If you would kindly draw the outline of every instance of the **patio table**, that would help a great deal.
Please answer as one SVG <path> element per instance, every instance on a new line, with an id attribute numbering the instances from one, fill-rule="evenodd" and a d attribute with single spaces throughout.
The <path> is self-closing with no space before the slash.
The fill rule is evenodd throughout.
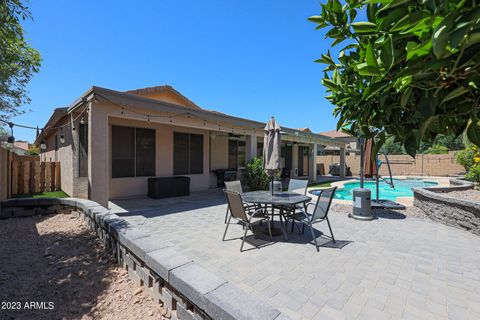
<path id="1" fill-rule="evenodd" d="M 288 192 L 274 193 L 273 196 L 271 191 L 250 191 L 242 194 L 242 198 L 244 202 L 256 204 L 263 205 L 268 215 L 267 205 L 272 205 L 271 215 L 272 217 L 272 226 L 274 221 L 274 208 L 280 208 L 279 216 L 285 240 L 288 240 L 285 226 L 282 220 L 283 212 L 284 208 L 290 208 L 294 207 L 299 204 L 304 204 L 312 200 L 312 198 L 308 196 L 292 192 Z M 272 233 L 273 233 L 276 228 L 272 228 Z M 277 229 L 275 233 L 280 234 Z"/>

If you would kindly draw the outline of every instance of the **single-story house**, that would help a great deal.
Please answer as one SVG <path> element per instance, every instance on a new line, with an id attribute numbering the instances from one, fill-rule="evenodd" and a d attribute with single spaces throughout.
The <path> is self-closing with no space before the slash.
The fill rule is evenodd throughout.
<path id="1" fill-rule="evenodd" d="M 344 142 L 345 144 L 346 153 L 351 155 L 360 153 L 359 147 L 360 145 L 358 140 L 356 137 L 341 131 L 333 130 L 322 132 L 318 134 L 329 137 L 338 141 Z M 337 146 L 327 145 L 325 146 L 319 146 L 318 151 L 318 155 L 340 155 L 340 148 Z"/>
<path id="2" fill-rule="evenodd" d="M 37 137 L 36 145 L 45 144 L 46 148 L 41 152 L 41 161 L 59 161 L 61 165 L 61 184 L 64 191 L 71 196 L 89 198 L 107 207 L 109 199 L 143 196 L 147 195 L 147 178 L 154 176 L 189 176 L 191 191 L 206 189 L 217 186 L 217 180 L 213 170 L 218 169 L 242 170 L 246 161 L 262 153 L 265 123 L 241 118 L 201 108 L 170 86 L 165 85 L 122 92 L 95 86 L 83 94 L 68 107 L 55 109 L 41 134 Z M 317 145 L 331 145 L 344 149 L 345 143 L 322 135 L 282 127 L 282 162 L 287 176 L 316 180 L 316 163 Z"/>

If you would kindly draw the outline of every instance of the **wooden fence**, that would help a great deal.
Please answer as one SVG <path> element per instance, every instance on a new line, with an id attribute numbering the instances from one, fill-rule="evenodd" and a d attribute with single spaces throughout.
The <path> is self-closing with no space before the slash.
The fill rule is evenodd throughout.
<path id="1" fill-rule="evenodd" d="M 61 190 L 61 175 L 60 162 L 42 162 L 36 157 L 21 156 L 15 155 L 11 162 L 11 195 L 26 194 L 30 194 L 49 191 L 56 191 Z"/>

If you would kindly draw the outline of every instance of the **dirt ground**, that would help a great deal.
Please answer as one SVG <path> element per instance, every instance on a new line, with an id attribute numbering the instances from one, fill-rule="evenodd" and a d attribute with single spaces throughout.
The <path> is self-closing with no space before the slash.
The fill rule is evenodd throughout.
<path id="1" fill-rule="evenodd" d="M 79 219 L 69 213 L 56 215 L 0 220 L 0 319 L 152 319 L 161 319 L 163 312 L 162 308 L 130 281 L 125 271 L 117 265 L 110 254 L 106 252 L 97 237 L 87 229 Z"/>

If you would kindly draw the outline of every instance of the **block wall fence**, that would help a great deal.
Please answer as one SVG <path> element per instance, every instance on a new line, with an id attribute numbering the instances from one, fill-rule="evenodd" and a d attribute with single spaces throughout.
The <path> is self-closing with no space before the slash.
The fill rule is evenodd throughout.
<path id="1" fill-rule="evenodd" d="M 120 217 L 94 202 L 89 200 L 73 198 L 65 198 L 61 199 L 53 198 L 35 199 L 12 199 L 0 202 L 0 219 L 31 216 L 39 214 L 49 214 L 70 211 L 83 221 L 100 239 L 104 245 L 105 249 L 110 251 L 121 266 L 127 270 L 130 278 L 157 302 L 164 307 L 167 312 L 167 317 L 173 320 L 214 319 L 230 320 L 237 319 L 279 320 L 290 319 L 287 315 L 274 308 L 267 303 L 261 301 L 232 284 L 205 269 L 167 244 L 156 241 L 146 233 L 133 227 Z"/>
<path id="2" fill-rule="evenodd" d="M 450 152 L 449 154 L 431 155 L 421 154 L 413 158 L 408 155 L 389 155 L 388 157 L 392 170 L 392 174 L 395 176 L 415 175 L 413 176 L 449 176 L 463 174 L 465 171 L 464 167 L 456 163 L 455 156 L 455 152 Z M 360 155 L 348 155 L 346 158 L 346 164 L 351 170 L 353 175 L 359 175 L 360 167 Z M 326 174 L 328 174 L 329 166 L 331 164 L 340 162 L 340 156 L 322 155 L 324 156 L 317 156 L 317 164 L 323 163 L 324 165 Z M 380 169 L 380 175 L 384 176 L 388 176 L 388 170 L 385 158 L 383 155 L 378 157 L 382 162 Z"/>

